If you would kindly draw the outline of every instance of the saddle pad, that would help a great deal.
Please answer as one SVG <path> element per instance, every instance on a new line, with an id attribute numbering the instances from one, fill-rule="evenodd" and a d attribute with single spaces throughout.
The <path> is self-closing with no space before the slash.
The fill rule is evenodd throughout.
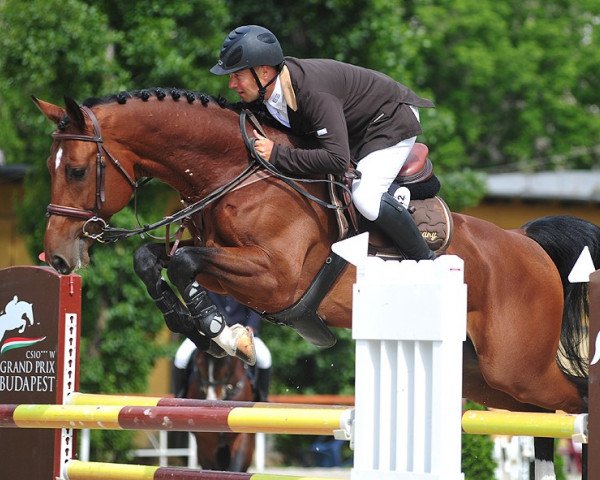
<path id="1" fill-rule="evenodd" d="M 413 217 L 423 237 L 428 242 L 429 246 L 438 256 L 444 252 L 450 243 L 453 231 L 453 224 L 450 210 L 444 200 L 437 196 L 432 198 L 421 200 L 412 200 L 408 209 L 413 213 Z"/>

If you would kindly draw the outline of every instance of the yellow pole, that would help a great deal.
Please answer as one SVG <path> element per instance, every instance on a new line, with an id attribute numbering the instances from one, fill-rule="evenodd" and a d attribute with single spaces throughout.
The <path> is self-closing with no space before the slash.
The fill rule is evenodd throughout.
<path id="1" fill-rule="evenodd" d="M 85 462 L 74 460 L 70 460 L 65 467 L 65 478 L 68 480 L 153 480 L 155 472 L 160 467 L 152 466 L 111 464 L 109 463 L 89 462 Z"/>
<path id="2" fill-rule="evenodd" d="M 468 411 L 463 414 L 462 421 L 462 428 L 465 433 L 474 434 L 499 435 L 526 436 L 557 438 L 571 438 L 576 433 L 575 422 L 578 416 L 555 413 L 535 413 L 500 411 Z"/>
<path id="3" fill-rule="evenodd" d="M 126 395 L 94 394 L 89 394 L 76 392 L 69 395 L 65 403 L 71 405 L 95 405 L 134 406 L 157 406 L 159 402 L 162 398 L 149 396 Z"/>
<path id="4" fill-rule="evenodd" d="M 16 407 L 13 414 L 13 419 L 16 425 L 21 428 L 42 428 L 111 429 L 120 430 L 123 428 L 119 424 L 119 413 L 123 407 L 121 406 L 99 406 L 77 405 L 35 405 L 21 404 Z"/>

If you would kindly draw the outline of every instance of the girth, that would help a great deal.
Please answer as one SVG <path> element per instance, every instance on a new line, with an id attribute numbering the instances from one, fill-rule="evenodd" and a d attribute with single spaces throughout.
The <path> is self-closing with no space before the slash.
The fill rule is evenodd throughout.
<path id="1" fill-rule="evenodd" d="M 293 329 L 303 338 L 317 346 L 324 347 L 332 347 L 336 342 L 336 338 L 318 314 L 317 309 L 324 298 L 345 268 L 348 262 L 336 254 L 332 252 L 303 296 L 291 307 L 276 313 L 261 313 L 264 319 L 277 324 L 287 326 Z"/>

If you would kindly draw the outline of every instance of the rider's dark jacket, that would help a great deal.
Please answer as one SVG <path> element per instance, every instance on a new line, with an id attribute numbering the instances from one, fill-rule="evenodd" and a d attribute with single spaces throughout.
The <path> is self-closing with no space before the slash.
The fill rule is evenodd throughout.
<path id="1" fill-rule="evenodd" d="M 321 174 L 326 173 L 342 174 L 349 165 L 351 158 L 358 161 L 371 152 L 389 147 L 421 133 L 420 124 L 409 106 L 424 107 L 435 107 L 432 102 L 416 95 L 413 91 L 384 74 L 364 68 L 328 59 L 300 59 L 286 57 L 285 61 L 289 71 L 298 107 L 296 112 L 288 108 L 288 115 L 292 134 L 313 137 L 315 148 L 302 149 L 276 143 L 269 161 L 287 173 Z"/>
<path id="2" fill-rule="evenodd" d="M 252 328 L 256 336 L 258 336 L 260 326 L 261 318 L 259 314 L 242 304 L 238 302 L 232 297 L 225 295 L 219 295 L 213 292 L 207 291 L 209 296 L 216 306 L 219 312 L 225 317 L 226 323 L 230 326 L 238 323 L 244 326 L 248 326 Z"/>

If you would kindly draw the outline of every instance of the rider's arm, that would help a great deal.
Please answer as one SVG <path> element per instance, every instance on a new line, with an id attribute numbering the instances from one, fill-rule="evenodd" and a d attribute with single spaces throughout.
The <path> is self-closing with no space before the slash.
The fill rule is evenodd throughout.
<path id="1" fill-rule="evenodd" d="M 312 93 L 305 96 L 300 107 L 300 113 L 308 129 L 307 134 L 316 141 L 316 148 L 306 149 L 292 147 L 287 145 L 275 144 L 271 154 L 270 162 L 285 172 L 293 174 L 322 174 L 326 173 L 343 174 L 346 170 L 350 162 L 350 152 L 347 127 L 342 105 L 338 98 L 328 93 Z"/>

